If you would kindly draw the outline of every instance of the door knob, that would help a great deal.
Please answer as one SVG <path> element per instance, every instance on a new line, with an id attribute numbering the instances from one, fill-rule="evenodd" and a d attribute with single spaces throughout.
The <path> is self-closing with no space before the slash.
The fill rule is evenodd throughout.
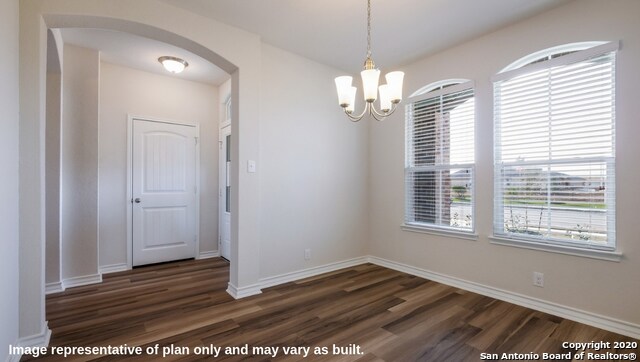
<path id="1" fill-rule="evenodd" d="M 140 203 L 141 201 L 141 199 L 139 198 L 135 198 L 134 202 L 136 203 Z"/>

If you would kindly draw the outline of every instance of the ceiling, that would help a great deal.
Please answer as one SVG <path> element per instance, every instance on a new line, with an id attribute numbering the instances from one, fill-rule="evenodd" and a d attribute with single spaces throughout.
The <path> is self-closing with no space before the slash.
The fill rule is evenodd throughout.
<path id="1" fill-rule="evenodd" d="M 230 78 L 227 73 L 208 61 L 190 52 L 166 43 L 122 32 L 99 29 L 73 28 L 65 28 L 60 30 L 64 42 L 70 44 L 92 49 L 100 50 L 102 61 L 145 71 L 192 81 L 218 85 Z M 173 74 L 166 71 L 158 61 L 159 57 L 166 55 L 179 57 L 187 61 L 189 65 L 181 74 Z"/>
<path id="2" fill-rule="evenodd" d="M 366 0 L 159 0 L 183 9 L 259 35 L 267 43 L 349 73 L 360 72 L 366 53 Z M 373 58 L 383 73 L 429 55 L 464 42 L 570 1 L 566 0 L 372 0 L 372 42 Z M 62 29 L 64 42 L 100 50 L 104 61 L 160 74 L 169 75 L 156 60 L 163 55 L 179 56 L 191 64 L 184 73 L 171 76 L 217 85 L 230 78 L 224 71 L 193 53 L 158 41 L 119 32 L 95 29 Z"/>
<path id="3" fill-rule="evenodd" d="M 351 73 L 360 72 L 366 53 L 366 0 L 160 0 L 173 5 L 213 19 L 260 35 L 265 42 L 286 50 Z M 568 0 L 372 0 L 372 41 L 373 59 L 383 72 L 477 37 L 536 14 L 568 2 Z"/>

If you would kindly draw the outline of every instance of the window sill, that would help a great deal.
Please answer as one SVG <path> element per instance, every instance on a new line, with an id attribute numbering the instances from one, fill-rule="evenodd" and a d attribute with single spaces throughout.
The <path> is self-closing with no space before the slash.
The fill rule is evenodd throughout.
<path id="1" fill-rule="evenodd" d="M 496 236 L 489 236 L 490 243 L 498 245 L 509 246 L 527 249 L 549 252 L 569 255 L 608 261 L 619 262 L 622 260 L 622 253 L 615 251 L 610 251 L 564 246 L 549 244 L 544 244 L 518 239 L 514 239 Z"/>
<path id="2" fill-rule="evenodd" d="M 449 229 L 434 228 L 409 224 L 402 224 L 401 227 L 402 230 L 411 232 L 428 234 L 432 235 L 443 236 L 475 241 L 478 239 L 478 235 L 472 232 L 467 232 Z"/>

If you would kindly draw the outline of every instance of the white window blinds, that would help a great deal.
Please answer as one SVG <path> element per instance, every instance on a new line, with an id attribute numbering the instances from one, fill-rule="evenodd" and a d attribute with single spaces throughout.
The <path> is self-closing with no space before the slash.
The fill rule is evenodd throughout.
<path id="1" fill-rule="evenodd" d="M 610 250 L 615 248 L 615 158 L 614 148 L 615 52 L 617 44 L 606 45 L 555 57 L 500 74 L 494 80 L 495 184 L 494 235 L 536 242 Z"/>
<path id="2" fill-rule="evenodd" d="M 474 230 L 474 106 L 474 97 L 473 84 L 467 83 L 441 87 L 437 90 L 412 98 L 405 107 L 406 111 L 405 216 L 405 224 L 409 225 L 442 228 L 470 232 Z"/>

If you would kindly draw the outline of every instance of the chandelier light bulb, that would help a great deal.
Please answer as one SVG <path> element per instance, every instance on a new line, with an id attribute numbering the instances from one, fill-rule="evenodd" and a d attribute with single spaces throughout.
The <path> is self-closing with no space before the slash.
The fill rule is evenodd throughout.
<path id="1" fill-rule="evenodd" d="M 383 85 L 379 86 L 380 100 L 380 110 L 386 113 L 391 109 L 391 104 L 392 104 L 390 96 L 390 88 L 388 84 Z"/>
<path id="2" fill-rule="evenodd" d="M 345 111 L 348 113 L 353 113 L 353 112 L 355 108 L 356 97 L 357 89 L 356 87 L 351 86 L 349 90 L 349 104 L 346 108 Z"/>
<path id="3" fill-rule="evenodd" d="M 387 83 L 389 87 L 389 92 L 390 100 L 397 103 L 402 100 L 402 89 L 404 74 L 404 72 L 399 71 L 395 71 L 386 74 L 385 76 Z"/>
<path id="4" fill-rule="evenodd" d="M 350 96 L 352 85 L 352 76 L 341 76 L 336 78 L 335 77 L 335 82 L 337 90 L 339 103 L 340 107 L 345 107 L 354 103 L 350 100 Z"/>
<path id="5" fill-rule="evenodd" d="M 380 72 L 378 69 L 368 69 L 361 72 L 364 94 L 364 100 L 369 103 L 373 102 L 377 99 L 378 87 Z"/>

